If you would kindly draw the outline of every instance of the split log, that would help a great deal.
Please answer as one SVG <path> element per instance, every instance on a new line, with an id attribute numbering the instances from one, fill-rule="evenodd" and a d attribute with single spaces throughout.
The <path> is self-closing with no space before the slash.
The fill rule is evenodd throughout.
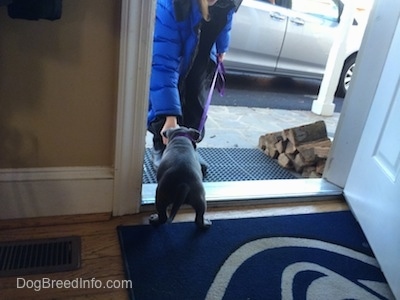
<path id="1" fill-rule="evenodd" d="M 275 132 L 266 135 L 266 140 L 267 146 L 270 145 L 274 145 L 278 142 L 282 140 L 283 140 L 282 133 L 280 132 Z"/>
<path id="2" fill-rule="evenodd" d="M 317 121 L 317 122 L 310 124 L 292 128 L 284 130 L 284 134 L 291 143 L 297 148 L 299 145 L 307 143 L 327 139 L 327 133 L 326 126 L 324 121 Z"/>
<path id="3" fill-rule="evenodd" d="M 320 146 L 318 145 L 314 147 L 314 152 L 316 156 L 316 157 L 320 158 L 324 158 L 324 159 L 328 158 L 328 156 L 330 151 L 331 145 L 331 141 L 328 146 Z"/>
<path id="4" fill-rule="evenodd" d="M 302 157 L 305 162 L 311 162 L 315 161 L 316 155 L 315 157 L 314 149 L 311 147 L 303 147 L 302 149 L 300 145 L 297 149 L 299 153 Z"/>
<path id="5" fill-rule="evenodd" d="M 265 150 L 271 158 L 276 159 L 279 157 L 280 153 L 275 149 L 271 147 L 272 148 L 270 148 L 266 150 Z"/>
<path id="6" fill-rule="evenodd" d="M 306 168 L 305 166 L 301 174 L 303 176 L 301 177 L 309 178 L 313 172 L 316 172 L 316 167 L 314 166 L 307 166 Z"/>
<path id="7" fill-rule="evenodd" d="M 284 168 L 291 168 L 292 162 L 291 164 L 291 160 L 285 153 L 281 153 L 278 157 L 278 164 Z"/>
<path id="8" fill-rule="evenodd" d="M 263 151 L 267 150 L 266 149 L 266 135 L 262 135 L 259 137 L 258 148 L 259 148 Z"/>
<path id="9" fill-rule="evenodd" d="M 265 138 L 265 142 L 266 150 L 270 157 L 275 158 L 277 158 L 279 155 L 280 154 L 276 148 L 276 146 L 275 146 L 278 142 L 282 140 L 282 136 L 281 132 L 274 132 L 276 133 L 271 133 L 266 135 Z"/>
<path id="10" fill-rule="evenodd" d="M 292 162 L 294 168 L 296 172 L 300 173 L 302 172 L 304 167 L 309 166 L 310 166 L 314 163 L 311 161 L 306 161 L 301 153 L 297 153 L 293 161 Z"/>
<path id="11" fill-rule="evenodd" d="M 315 165 L 316 166 L 315 169 L 316 172 L 322 175 L 323 174 L 326 163 L 326 159 L 321 159 L 317 161 Z"/>
<path id="12" fill-rule="evenodd" d="M 327 136 L 326 126 L 323 120 L 310 124 L 283 130 L 284 131 L 270 133 L 260 136 L 258 146 L 266 154 L 274 159 L 277 159 L 278 164 L 283 167 L 289 169 L 293 169 L 304 177 L 311 178 L 321 177 L 323 173 L 325 165 L 330 149 L 332 142 Z"/>
<path id="13" fill-rule="evenodd" d="M 287 140 L 286 144 L 285 153 L 288 154 L 295 154 L 297 150 L 293 143 L 288 140 Z"/>
<path id="14" fill-rule="evenodd" d="M 308 178 L 321 178 L 322 177 L 321 174 L 318 173 L 314 171 L 313 171 L 309 174 Z"/>
<path id="15" fill-rule="evenodd" d="M 287 141 L 284 141 L 283 139 L 279 141 L 275 144 L 275 146 L 276 150 L 280 153 L 284 153 L 286 149 L 287 145 Z"/>
<path id="16" fill-rule="evenodd" d="M 305 161 L 310 162 L 316 161 L 317 158 L 327 158 L 332 143 L 329 138 L 326 138 L 326 139 L 315 142 L 311 142 L 301 145 L 297 146 L 297 151 L 302 154 L 302 155 L 305 160 Z M 316 152 L 316 151 L 318 151 L 318 156 Z"/>

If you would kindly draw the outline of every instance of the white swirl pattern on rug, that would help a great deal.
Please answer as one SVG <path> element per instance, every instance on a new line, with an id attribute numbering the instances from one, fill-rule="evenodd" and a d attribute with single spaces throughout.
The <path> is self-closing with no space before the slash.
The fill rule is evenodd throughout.
<path id="1" fill-rule="evenodd" d="M 358 285 L 342 276 L 324 267 L 314 263 L 304 262 L 297 262 L 286 267 L 282 274 L 281 287 L 281 295 L 283 300 L 291 300 L 294 298 L 292 290 L 293 279 L 297 273 L 304 271 L 316 271 L 326 275 L 313 281 L 307 289 L 306 299 L 322 299 L 326 300 L 335 299 L 380 299 L 361 286 L 365 286 L 374 291 L 378 294 L 388 299 L 394 299 L 389 287 L 386 283 L 360 280 Z M 379 265 L 375 258 L 342 246 L 317 240 L 301 238 L 285 237 L 272 237 L 255 240 L 243 245 L 230 255 L 218 272 L 206 296 L 206 300 L 213 300 L 222 299 L 232 277 L 237 270 L 246 260 L 263 251 L 286 247 L 297 247 L 318 249 L 346 256 L 377 268 L 379 269 Z"/>

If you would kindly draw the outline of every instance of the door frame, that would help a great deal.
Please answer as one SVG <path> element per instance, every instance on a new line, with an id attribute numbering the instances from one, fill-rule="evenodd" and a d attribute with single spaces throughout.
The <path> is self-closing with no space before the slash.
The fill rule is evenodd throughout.
<path id="1" fill-rule="evenodd" d="M 140 209 L 141 201 L 145 138 L 147 129 L 147 121 L 148 101 L 152 46 L 156 0 L 139 0 L 135 1 L 123 0 L 121 11 L 120 48 L 119 77 L 116 130 L 113 208 L 112 212 L 114 216 L 137 213 Z"/>
<path id="2" fill-rule="evenodd" d="M 123 0 L 122 5 L 119 93 L 118 103 L 115 170 L 113 214 L 114 216 L 140 212 L 142 198 L 142 182 L 148 98 L 148 90 L 151 64 L 152 36 L 156 0 L 143 0 L 137 1 Z M 368 82 L 368 84 L 361 84 L 361 90 L 354 82 L 350 87 L 345 99 L 334 140 L 323 177 L 317 185 L 322 186 L 327 182 L 331 183 L 343 189 L 345 185 L 362 132 L 372 103 L 372 99 L 380 78 L 369 76 L 371 70 L 379 70 L 386 57 L 391 38 L 390 30 L 383 33 L 381 28 L 392 28 L 393 25 L 380 15 L 385 13 L 384 7 L 367 27 L 363 40 L 379 38 L 379 50 L 374 52 L 374 59 L 367 61 L 370 52 L 361 46 L 357 61 L 364 60 L 364 56 L 368 63 L 356 65 L 354 81 Z M 375 4 L 371 12 L 375 9 Z M 264 198 L 269 198 L 266 194 Z"/>

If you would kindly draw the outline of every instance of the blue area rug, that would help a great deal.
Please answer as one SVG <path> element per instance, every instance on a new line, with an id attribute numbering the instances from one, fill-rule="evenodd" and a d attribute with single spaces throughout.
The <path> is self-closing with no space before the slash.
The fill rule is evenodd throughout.
<path id="1" fill-rule="evenodd" d="M 223 220 L 214 220 L 210 229 L 206 231 L 198 230 L 193 222 L 176 223 L 155 227 L 150 225 L 130 226 L 117 227 L 127 278 L 132 280 L 133 288 L 129 292 L 132 299 L 140 300 L 149 299 L 192 299 L 320 299 L 393 299 L 386 281 L 358 224 L 349 211 L 301 215 Z"/>

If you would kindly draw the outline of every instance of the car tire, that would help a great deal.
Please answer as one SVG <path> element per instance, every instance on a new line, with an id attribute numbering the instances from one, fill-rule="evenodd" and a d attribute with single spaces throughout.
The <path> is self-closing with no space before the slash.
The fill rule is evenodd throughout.
<path id="1" fill-rule="evenodd" d="M 345 63 L 341 73 L 336 93 L 336 96 L 344 98 L 347 92 L 350 82 L 352 78 L 356 59 L 356 54 L 355 54 L 351 56 L 345 61 Z"/>

